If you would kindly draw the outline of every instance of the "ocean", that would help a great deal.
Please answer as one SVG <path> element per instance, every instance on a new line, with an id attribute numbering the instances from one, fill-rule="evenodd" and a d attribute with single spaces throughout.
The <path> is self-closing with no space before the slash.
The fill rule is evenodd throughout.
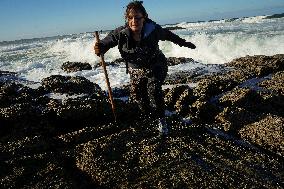
<path id="1" fill-rule="evenodd" d="M 193 50 L 179 46 L 167 41 L 163 41 L 159 42 L 160 48 L 167 57 L 183 57 L 192 58 L 194 61 L 182 65 L 170 66 L 169 71 L 170 74 L 180 71 L 184 71 L 215 64 L 220 65 L 231 61 L 236 58 L 248 55 L 265 55 L 284 54 L 284 18 L 267 18 L 267 16 L 254 16 L 256 17 L 239 18 L 200 22 L 186 22 L 170 25 L 165 25 L 162 27 L 180 27 L 184 29 L 172 30 L 179 36 L 195 44 L 197 48 Z M 91 31 L 86 33 L 74 34 L 50 37 L 0 42 L 0 70 L 3 71 L 17 72 L 19 78 L 31 87 L 35 87 L 39 86 L 42 79 L 56 74 L 75 76 L 82 76 L 99 85 L 106 90 L 106 86 L 103 72 L 101 68 L 81 71 L 73 73 L 66 73 L 61 69 L 61 65 L 65 62 L 69 61 L 74 62 L 87 62 L 94 66 L 99 63 L 99 58 L 94 54 L 93 47 L 95 40 Z M 112 87 L 117 87 L 129 83 L 129 76 L 125 71 L 125 65 L 119 66 L 108 66 L 108 71 L 110 82 Z M 105 55 L 105 61 L 109 62 L 121 57 L 117 48 L 111 48 Z M 107 35 L 107 32 L 103 32 L 100 37 L 102 38 Z"/>

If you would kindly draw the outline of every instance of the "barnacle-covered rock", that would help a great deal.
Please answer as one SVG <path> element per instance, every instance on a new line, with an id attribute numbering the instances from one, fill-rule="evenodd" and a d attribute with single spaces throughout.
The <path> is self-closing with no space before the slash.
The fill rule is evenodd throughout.
<path id="1" fill-rule="evenodd" d="M 284 154 L 284 118 L 279 116 L 271 115 L 270 114 L 265 116 L 260 120 L 256 122 L 249 124 L 245 125 L 239 132 L 242 138 L 243 138 L 264 148 L 268 149 L 273 152 L 277 152 L 279 155 L 283 156 Z"/>
<path id="2" fill-rule="evenodd" d="M 92 68 L 92 67 L 89 63 L 75 62 L 68 62 L 70 61 L 63 63 L 61 67 L 61 69 L 67 72 L 67 73 L 80 71 L 85 70 L 91 70 Z"/>
<path id="3" fill-rule="evenodd" d="M 44 94 L 44 93 L 39 90 L 30 88 L 21 84 L 11 83 L 3 83 L 2 87 L 1 85 L 0 88 L 0 107 L 8 107 L 12 104 L 17 103 L 27 103 L 31 102 L 36 101 L 36 97 L 37 98 Z"/>
<path id="4" fill-rule="evenodd" d="M 258 92 L 257 91 L 247 88 L 234 88 L 234 89 L 226 93 L 220 98 L 219 99 L 219 103 L 221 106 L 228 107 L 242 107 L 246 109 L 250 109 L 257 110 L 257 107 L 260 107 L 262 103 L 262 99 Z"/>
<path id="5" fill-rule="evenodd" d="M 41 83 L 45 90 L 49 92 L 59 93 L 78 94 L 84 93 L 87 94 L 92 94 L 103 95 L 103 93 L 99 85 L 91 82 L 87 79 L 83 77 L 79 76 L 72 77 L 72 76 L 53 75 L 51 76 L 43 79 Z"/>
<path id="6" fill-rule="evenodd" d="M 31 104 L 27 103 L 15 103 L 17 104 L 12 104 L 11 106 L 3 108 L 0 108 L 0 120 L 10 120 L 19 121 L 22 119 L 26 120 L 30 118 L 30 116 L 35 116 L 36 114 L 36 109 Z"/>
<path id="7" fill-rule="evenodd" d="M 195 89 L 194 87 L 194 92 L 195 96 L 201 97 L 204 98 L 209 99 L 217 95 L 221 94 L 234 88 L 237 84 L 237 82 L 231 78 L 225 77 L 221 75 L 222 76 L 214 76 L 216 75 L 203 79 L 198 82 L 198 85 Z"/>
<path id="8" fill-rule="evenodd" d="M 80 77 L 53 76 L 43 81 L 43 86 L 38 89 L 31 89 L 21 85 L 4 82 L 0 82 L 0 112 L 4 112 L 0 117 L 0 185 L 4 188 L 160 188 L 282 188 L 283 172 L 283 81 L 283 75 L 279 61 L 283 55 L 276 55 L 269 58 L 245 57 L 243 66 L 236 66 L 230 72 L 199 77 L 192 71 L 189 75 L 198 77 L 199 85 L 196 90 L 192 91 L 185 79 L 187 74 L 175 82 L 181 81 L 187 85 L 165 90 L 166 96 L 165 100 L 169 109 L 174 110 L 179 114 L 166 118 L 169 128 L 169 136 L 160 136 L 158 130 L 158 121 L 152 118 L 138 117 L 139 110 L 132 104 L 119 99 L 114 99 L 118 121 L 114 123 L 110 104 L 108 99 L 96 85 Z M 113 92 L 115 96 L 120 98 L 128 94 L 127 87 Z M 247 79 L 254 84 L 254 88 L 247 88 Z M 192 119 L 190 124 L 184 122 L 184 115 Z M 266 61 L 272 64 L 272 69 L 265 69 Z M 249 68 L 252 63 L 255 70 Z M 3 130 L 4 126 L 11 130 Z M 263 78 L 257 77 L 265 74 Z M 59 92 L 64 94 L 53 94 Z M 223 126 L 223 130 L 218 129 Z"/>
<path id="9" fill-rule="evenodd" d="M 56 114 L 56 118 L 60 120 L 79 120 L 90 119 L 100 121 L 106 120 L 107 119 L 107 115 L 112 115 L 110 106 L 108 102 L 106 100 L 96 99 L 85 97 L 79 97 L 75 98 L 69 98 L 61 101 L 61 100 L 52 99 L 47 105 L 48 109 L 50 113 L 54 112 Z"/>
<path id="10" fill-rule="evenodd" d="M 270 56 L 258 55 L 252 56 L 248 56 L 235 59 L 226 65 L 231 66 L 240 69 L 242 69 L 252 73 L 259 77 L 260 77 L 271 74 L 271 73 L 275 73 L 284 69 L 284 55 L 282 54 L 276 54 L 278 55 Z"/>
<path id="11" fill-rule="evenodd" d="M 262 97 L 263 105 L 258 109 L 266 113 L 270 113 L 276 115 L 278 115 L 284 117 L 284 97 L 283 95 L 275 94 L 268 92 L 260 92 L 260 96 Z"/>
<path id="12" fill-rule="evenodd" d="M 252 123 L 258 120 L 259 116 L 258 114 L 252 112 L 240 107 L 225 107 L 222 112 L 218 114 L 215 118 L 216 121 L 222 124 L 224 130 L 232 133 L 236 133 L 246 124 Z"/>
<path id="13" fill-rule="evenodd" d="M 45 94 L 39 90 L 30 88 L 21 84 L 6 82 L 8 83 L 3 83 L 0 87 L 0 125 L 9 125 L 10 129 L 12 129 L 14 124 L 16 124 L 28 122 L 32 122 L 36 120 L 44 114 L 45 106 L 49 98 L 42 95 Z M 3 123 L 6 122 L 6 124 Z"/>
<path id="14" fill-rule="evenodd" d="M 189 88 L 186 89 L 181 93 L 174 106 L 175 108 L 175 110 L 179 115 L 184 116 L 189 114 L 190 106 L 196 99 L 196 98 L 193 94 L 193 89 Z"/>
<path id="15" fill-rule="evenodd" d="M 171 66 L 181 64 L 192 62 L 195 61 L 191 58 L 180 57 L 178 58 L 174 57 L 170 57 L 168 58 L 167 59 L 167 65 Z"/>
<path id="16" fill-rule="evenodd" d="M 127 181 L 132 175 L 134 170 L 130 169 L 128 160 L 130 157 L 125 156 L 126 151 L 130 148 L 129 144 L 130 144 L 132 140 L 133 130 L 129 129 L 131 130 L 126 130 L 119 133 L 108 136 L 77 146 L 78 155 L 76 158 L 76 164 L 79 169 L 86 173 L 97 183 L 105 187 L 111 188 L 117 186 L 117 183 L 122 183 Z"/>
<path id="17" fill-rule="evenodd" d="M 201 99 L 199 99 L 193 103 L 190 108 L 190 117 L 195 121 L 199 123 L 210 123 L 215 120 L 214 119 L 214 118 L 218 112 L 219 109 L 218 108 L 215 104 L 211 103 L 208 101 Z"/>
<path id="18" fill-rule="evenodd" d="M 180 97 L 181 94 L 186 90 L 190 90 L 189 87 L 190 86 L 185 85 L 181 85 L 179 86 L 174 87 L 170 89 L 169 89 L 165 95 L 165 102 L 167 109 L 171 110 L 175 110 L 175 107 L 174 107 L 176 103 Z"/>
<path id="19" fill-rule="evenodd" d="M 278 72 L 274 75 L 270 78 L 272 79 L 265 80 L 259 84 L 259 86 L 269 90 L 273 92 L 274 93 L 279 94 L 283 96 L 284 96 L 284 87 L 283 83 L 284 79 L 284 71 L 279 71 L 281 72 Z"/>

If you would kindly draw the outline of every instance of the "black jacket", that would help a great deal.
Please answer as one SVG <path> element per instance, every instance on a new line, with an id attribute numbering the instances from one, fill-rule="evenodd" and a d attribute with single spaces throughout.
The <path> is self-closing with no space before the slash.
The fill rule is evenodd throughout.
<path id="1" fill-rule="evenodd" d="M 141 40 L 138 45 L 131 35 L 130 29 L 127 24 L 116 29 L 109 33 L 105 38 L 101 40 L 102 50 L 104 54 L 109 49 L 118 45 L 119 50 L 122 57 L 129 66 L 135 68 L 148 68 L 157 61 L 166 61 L 165 57 L 159 48 L 158 42 L 161 40 L 166 41 L 164 40 L 170 41 L 177 44 L 181 46 L 186 41 L 177 35 L 168 30 L 163 28 L 148 18 L 143 26 Z"/>

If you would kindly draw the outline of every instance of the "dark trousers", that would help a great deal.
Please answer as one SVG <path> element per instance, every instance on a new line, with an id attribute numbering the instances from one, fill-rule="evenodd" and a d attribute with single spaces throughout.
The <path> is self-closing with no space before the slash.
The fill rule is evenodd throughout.
<path id="1" fill-rule="evenodd" d="M 130 98 L 131 102 L 137 104 L 142 114 L 151 116 L 152 117 L 164 117 L 165 110 L 164 97 L 162 89 L 162 85 L 166 77 L 167 73 L 167 67 L 166 63 L 158 63 L 160 64 L 155 64 L 151 66 L 151 68 L 132 69 L 132 68 L 129 69 L 130 77 Z"/>

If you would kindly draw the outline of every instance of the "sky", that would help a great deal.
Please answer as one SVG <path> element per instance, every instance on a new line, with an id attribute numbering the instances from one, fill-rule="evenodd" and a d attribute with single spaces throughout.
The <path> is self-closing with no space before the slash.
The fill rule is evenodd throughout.
<path id="1" fill-rule="evenodd" d="M 124 13 L 126 5 L 132 0 L 0 0 L 0 41 L 8 41 L 20 39 L 26 39 L 51 36 L 69 34 L 88 32 L 99 30 L 110 30 L 124 24 Z M 144 0 L 143 4 L 147 11 L 150 18 L 160 24 L 172 24 L 180 22 L 204 21 L 217 19 L 263 15 L 269 15 L 273 14 L 284 13 L 284 0 Z"/>

